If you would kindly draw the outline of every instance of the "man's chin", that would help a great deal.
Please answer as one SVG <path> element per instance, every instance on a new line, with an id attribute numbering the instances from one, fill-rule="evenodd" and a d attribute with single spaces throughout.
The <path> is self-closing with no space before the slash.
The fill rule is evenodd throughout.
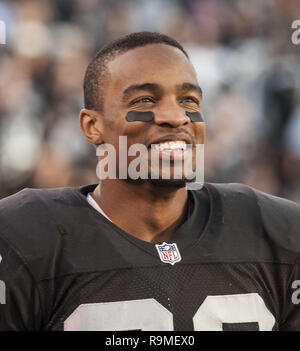
<path id="1" fill-rule="evenodd" d="M 161 187 L 168 188 L 166 187 L 178 189 L 186 186 L 186 180 L 178 179 L 150 179 L 148 180 L 149 184 L 150 184 L 157 187 Z"/>
<path id="2" fill-rule="evenodd" d="M 166 187 L 177 189 L 185 187 L 187 183 L 193 182 L 195 179 L 188 180 L 186 179 L 137 179 L 131 179 L 129 178 L 125 180 L 125 181 L 132 184 L 142 185 L 143 184 L 149 184 L 156 187 L 161 187 L 168 188 Z"/>

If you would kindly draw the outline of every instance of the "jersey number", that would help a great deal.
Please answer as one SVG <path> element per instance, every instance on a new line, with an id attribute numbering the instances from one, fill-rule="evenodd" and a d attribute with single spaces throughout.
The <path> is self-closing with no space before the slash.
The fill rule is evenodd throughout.
<path id="1" fill-rule="evenodd" d="M 174 329 L 173 324 L 173 314 L 154 299 L 145 299 L 115 302 L 88 304 L 83 304 L 77 307 L 75 311 L 64 321 L 64 330 L 93 331 L 99 330 L 104 331 L 140 330 L 147 331 L 171 331 Z M 268 331 L 272 330 L 275 323 L 275 318 L 267 308 L 262 298 L 256 293 L 251 293 L 247 294 L 243 294 L 212 296 L 207 296 L 193 317 L 194 331 L 220 331 L 233 329 L 243 325 L 257 326 L 257 330 Z"/>

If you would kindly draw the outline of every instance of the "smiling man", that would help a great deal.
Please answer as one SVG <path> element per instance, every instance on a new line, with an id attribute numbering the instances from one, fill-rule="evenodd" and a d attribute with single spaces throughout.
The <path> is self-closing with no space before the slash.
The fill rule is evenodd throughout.
<path id="1" fill-rule="evenodd" d="M 200 190 L 188 190 L 186 185 L 194 180 L 183 172 L 180 178 L 174 176 L 188 157 L 192 158 L 193 171 L 196 167 L 197 146 L 204 143 L 204 123 L 201 110 L 202 92 L 187 54 L 180 44 L 173 39 L 159 33 L 141 32 L 121 38 L 102 49 L 93 59 L 87 69 L 84 85 L 85 107 L 80 113 L 80 127 L 87 140 L 97 148 L 107 145 L 116 150 L 116 179 L 102 179 L 100 183 L 81 187 L 45 190 L 27 189 L 0 201 L 0 278 L 5 284 L 6 303 L 0 306 L 0 330 L 294 330 L 300 330 L 300 312 L 295 297 L 298 293 L 300 238 L 300 209 L 295 203 L 265 194 L 240 184 L 205 184 Z M 134 179 L 128 171 L 121 175 L 119 155 L 125 154 L 127 165 L 135 158 L 129 151 L 131 147 L 138 144 L 145 145 L 147 160 L 147 177 Z M 163 160 L 169 159 L 170 178 L 164 177 Z M 158 159 L 157 178 L 152 177 L 154 157 Z M 126 147 L 120 144 L 120 136 L 126 137 Z M 186 151 L 189 144 L 192 150 L 189 156 Z"/>
<path id="2" fill-rule="evenodd" d="M 195 72 L 185 53 L 175 41 L 168 39 L 169 45 L 158 42 L 166 38 L 158 35 L 138 34 L 122 40 L 128 45 L 132 45 L 132 41 L 137 40 L 137 46 L 149 41 L 155 41 L 150 45 L 139 46 L 130 50 L 123 43 L 123 50 L 115 44 L 101 51 L 89 65 L 85 79 L 85 104 L 88 109 L 83 109 L 80 114 L 80 122 L 81 128 L 88 141 L 96 145 L 104 143 L 113 145 L 119 156 L 119 136 L 127 136 L 127 147 L 136 144 L 144 144 L 149 150 L 152 145 L 158 145 L 161 159 L 164 153 L 170 154 L 171 164 L 171 179 L 151 179 L 151 173 L 146 181 L 132 181 L 128 175 L 125 179 L 105 179 L 93 192 L 93 197 L 113 223 L 127 232 L 143 240 L 151 242 L 169 239 L 176 229 L 186 218 L 185 213 L 187 209 L 187 192 L 184 187 L 185 179 L 174 179 L 172 175 L 176 166 L 176 152 L 181 154 L 185 145 L 203 144 L 204 136 L 204 122 L 192 122 L 185 112 L 200 112 L 200 104 L 202 96 L 201 89 L 198 84 Z M 96 78 L 97 66 L 108 60 L 106 67 L 100 77 Z M 151 111 L 153 120 L 145 122 L 140 120 Z M 135 120 L 128 122 L 126 116 L 135 111 Z M 128 159 L 128 164 L 135 157 L 131 155 Z M 117 156 L 116 165 L 120 164 Z M 162 167 L 160 167 L 160 177 L 162 174 Z"/>

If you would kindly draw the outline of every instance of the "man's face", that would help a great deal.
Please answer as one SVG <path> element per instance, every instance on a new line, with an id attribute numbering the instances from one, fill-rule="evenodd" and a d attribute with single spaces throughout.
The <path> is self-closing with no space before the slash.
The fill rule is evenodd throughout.
<path id="1" fill-rule="evenodd" d="M 201 93 L 193 67 L 183 53 L 177 48 L 163 44 L 153 44 L 134 49 L 118 56 L 108 64 L 109 77 L 105 83 L 103 122 L 103 133 L 104 143 L 113 145 L 117 153 L 117 168 L 118 170 L 119 136 L 127 136 L 127 148 L 134 144 L 144 144 L 148 149 L 149 166 L 148 171 L 149 179 L 151 171 L 151 144 L 160 144 L 159 158 L 170 157 L 171 161 L 171 179 L 175 168 L 181 166 L 177 161 L 181 157 L 185 157 L 183 150 L 160 150 L 170 144 L 163 144 L 168 141 L 181 141 L 178 147 L 184 142 L 193 145 L 193 154 L 196 144 L 204 144 L 204 122 L 192 122 L 185 112 L 201 112 Z M 154 121 L 146 122 L 140 121 L 128 122 L 125 117 L 129 111 L 137 111 L 141 112 L 150 111 L 154 113 Z M 183 186 L 186 182 L 173 180 L 171 183 Z M 132 161 L 133 157 L 127 157 L 128 164 Z M 195 168 L 195 161 L 193 156 L 193 168 Z M 161 178 L 162 172 L 160 168 L 159 173 Z"/>

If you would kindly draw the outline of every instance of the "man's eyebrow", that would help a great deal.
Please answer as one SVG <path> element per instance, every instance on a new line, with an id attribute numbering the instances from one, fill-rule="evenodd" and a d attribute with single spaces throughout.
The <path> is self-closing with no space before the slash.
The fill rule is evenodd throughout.
<path id="1" fill-rule="evenodd" d="M 199 85 L 191 83 L 184 83 L 180 85 L 179 85 L 176 87 L 178 92 L 183 91 L 193 91 L 197 92 L 202 98 L 202 90 Z"/>
<path id="2" fill-rule="evenodd" d="M 162 91 L 162 89 L 160 85 L 153 83 L 145 83 L 141 84 L 131 85 L 124 90 L 122 95 L 122 99 L 125 100 L 131 95 L 136 92 L 143 91 L 149 91 L 155 94 L 160 94 Z"/>

